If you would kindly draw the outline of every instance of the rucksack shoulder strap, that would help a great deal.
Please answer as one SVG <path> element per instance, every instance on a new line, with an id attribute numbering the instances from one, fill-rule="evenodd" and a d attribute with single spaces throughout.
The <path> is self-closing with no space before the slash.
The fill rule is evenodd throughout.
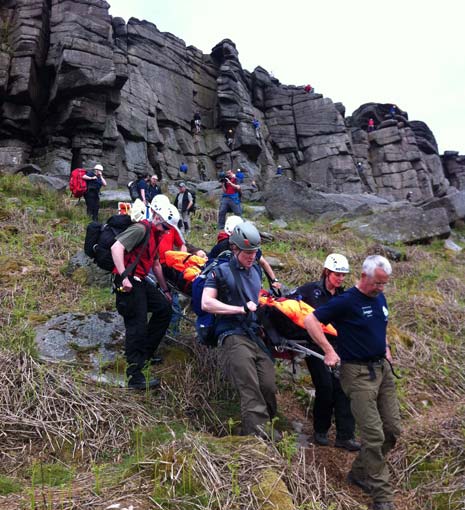
<path id="1" fill-rule="evenodd" d="M 147 246 L 149 241 L 151 228 L 150 225 L 143 222 L 139 222 L 144 225 L 145 230 L 145 234 L 142 242 L 142 247 L 139 251 L 135 259 L 124 271 L 121 276 L 123 279 L 127 276 L 133 273 L 134 270 L 139 262 L 143 252 Z"/>

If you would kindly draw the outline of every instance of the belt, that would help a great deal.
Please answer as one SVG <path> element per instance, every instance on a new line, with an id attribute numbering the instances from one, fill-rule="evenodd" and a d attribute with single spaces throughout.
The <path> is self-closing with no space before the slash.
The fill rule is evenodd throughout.
<path id="1" fill-rule="evenodd" d="M 345 364 L 350 364 L 367 366 L 372 365 L 382 365 L 383 362 L 385 358 L 384 357 L 379 359 L 377 358 L 366 360 L 357 360 L 343 361 L 340 363 Z"/>
<path id="2" fill-rule="evenodd" d="M 363 366 L 367 366 L 369 372 L 370 380 L 376 380 L 376 374 L 373 367 L 382 367 L 385 360 L 386 360 L 390 367 L 392 373 L 398 380 L 401 377 L 395 372 L 393 367 L 390 361 L 389 361 L 384 357 L 378 357 L 368 360 L 360 360 L 346 361 L 342 361 L 342 364 L 351 364 Z"/>
<path id="3" fill-rule="evenodd" d="M 343 361 L 342 364 L 352 364 L 356 365 L 367 366 L 369 374 L 370 380 L 376 380 L 376 374 L 373 367 L 381 367 L 386 357 L 376 357 L 368 360 L 359 360 L 347 361 Z"/>

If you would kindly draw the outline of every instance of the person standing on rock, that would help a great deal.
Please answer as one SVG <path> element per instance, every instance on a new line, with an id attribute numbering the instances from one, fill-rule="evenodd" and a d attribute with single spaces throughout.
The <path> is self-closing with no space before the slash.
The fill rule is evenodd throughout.
<path id="1" fill-rule="evenodd" d="M 202 310 L 216 315 L 215 330 L 220 348 L 220 355 L 227 374 L 239 393 L 241 406 L 242 435 L 257 435 L 274 439 L 278 439 L 278 432 L 274 430 L 270 423 L 277 411 L 275 372 L 272 357 L 259 334 L 260 328 L 256 314 L 259 292 L 261 288 L 261 271 L 255 260 L 261 242 L 258 230 L 250 222 L 242 222 L 235 227 L 229 239 L 233 255 L 230 261 L 220 264 L 211 272 L 206 281 L 201 300 Z"/>
<path id="2" fill-rule="evenodd" d="M 186 163 L 184 162 L 182 162 L 179 168 L 179 172 L 181 176 L 185 177 L 188 171 L 188 167 Z"/>
<path id="3" fill-rule="evenodd" d="M 225 136 L 226 138 L 226 143 L 229 149 L 232 150 L 234 142 L 234 132 L 232 128 L 228 129 Z"/>
<path id="4" fill-rule="evenodd" d="M 334 367 L 340 363 L 340 381 L 342 389 L 349 399 L 352 413 L 361 436 L 362 443 L 360 452 L 354 461 L 348 476 L 349 483 L 359 486 L 373 497 L 373 510 L 394 510 L 393 495 L 386 455 L 394 447 L 401 432 L 399 407 L 396 392 L 390 347 L 385 340 L 388 320 L 388 307 L 383 291 L 389 280 L 392 270 L 389 260 L 379 255 L 367 256 L 363 263 L 361 276 L 357 284 L 342 294 L 334 297 L 305 318 L 304 324 L 309 335 L 324 350 L 326 366 Z M 320 323 L 326 324 L 331 323 L 336 327 L 338 334 L 335 349 L 323 334 Z"/>
<path id="5" fill-rule="evenodd" d="M 310 84 L 307 84 L 304 88 L 304 89 L 306 93 L 310 93 L 313 92 L 313 88 L 312 87 Z"/>
<path id="6" fill-rule="evenodd" d="M 281 165 L 278 165 L 277 169 L 276 170 L 276 174 L 274 175 L 280 176 L 284 175 L 284 171 Z"/>
<path id="7" fill-rule="evenodd" d="M 371 116 L 368 121 L 368 126 L 367 131 L 370 132 L 374 131 L 375 129 L 375 125 L 374 120 Z"/>
<path id="8" fill-rule="evenodd" d="M 98 221 L 98 216 L 100 204 L 100 193 L 101 187 L 107 185 L 106 181 L 103 176 L 103 166 L 100 164 L 96 164 L 91 171 L 89 169 L 83 177 L 87 184 L 87 190 L 84 196 L 86 204 L 87 215 L 91 217 L 93 221 Z"/>
<path id="9" fill-rule="evenodd" d="M 236 172 L 236 176 L 237 182 L 239 185 L 243 184 L 245 177 L 245 175 L 243 171 L 239 168 L 238 168 Z"/>
<path id="10" fill-rule="evenodd" d="M 259 140 L 261 139 L 260 125 L 260 121 L 259 123 L 258 119 L 254 118 L 252 123 L 255 131 L 255 135 L 258 141 Z"/>
<path id="11" fill-rule="evenodd" d="M 200 111 L 199 113 L 198 111 L 194 113 L 194 120 L 195 130 L 196 134 L 199 134 L 201 130 L 201 118 Z"/>
<path id="12" fill-rule="evenodd" d="M 338 377 L 329 371 L 322 360 L 314 356 L 307 356 L 305 360 L 315 388 L 315 397 L 313 405 L 313 423 L 315 443 L 324 446 L 329 446 L 328 432 L 331 426 L 333 412 L 335 417 L 336 433 L 335 446 L 350 451 L 360 451 L 360 444 L 354 440 L 355 430 L 355 422 L 350 409 L 350 402 L 341 387 Z M 290 297 L 298 296 L 303 301 L 316 309 L 344 292 L 343 284 L 346 275 L 349 271 L 349 264 L 346 257 L 340 254 L 332 253 L 326 258 L 320 280 L 306 284 L 297 288 Z M 311 343 L 310 348 L 322 354 L 324 352 L 316 345 Z M 334 342 L 333 338 L 328 335 L 326 337 L 330 343 Z"/>
<path id="13" fill-rule="evenodd" d="M 218 217 L 218 229 L 220 230 L 224 228 L 226 216 L 227 212 L 231 212 L 235 215 L 242 216 L 242 212 L 240 198 L 240 193 L 241 187 L 237 182 L 237 178 L 231 169 L 226 171 L 225 177 L 221 179 L 221 184 L 223 193 L 220 202 Z"/>
<path id="14" fill-rule="evenodd" d="M 199 175 L 201 181 L 205 181 L 207 180 L 206 169 L 204 162 L 201 160 L 197 160 L 197 167 Z"/>
<path id="15" fill-rule="evenodd" d="M 192 194 L 187 190 L 185 182 L 182 182 L 178 184 L 179 192 L 175 198 L 174 203 L 177 208 L 181 214 L 181 218 L 183 225 L 183 230 L 186 236 L 186 238 L 190 230 L 190 219 L 191 209 L 194 204 Z"/>
<path id="16" fill-rule="evenodd" d="M 172 313 L 171 306 L 171 296 L 164 277 L 158 254 L 160 243 L 164 232 L 174 228 L 171 223 L 179 221 L 179 213 L 173 205 L 164 203 L 160 204 L 153 202 L 149 205 L 154 213 L 152 222 L 144 219 L 144 211 L 134 210 L 131 214 L 132 219 L 136 222 L 116 237 L 116 241 L 111 248 L 112 257 L 115 265 L 114 274 L 114 285 L 116 292 L 116 308 L 123 317 L 126 331 L 125 342 L 125 353 L 127 364 L 126 373 L 129 389 L 141 389 L 152 388 L 159 385 L 159 380 L 146 377 L 144 373 L 154 359 L 156 351 L 169 325 Z M 160 287 L 155 286 L 153 279 L 149 276 L 152 270 Z M 150 319 L 147 323 L 147 315 L 151 313 Z"/>

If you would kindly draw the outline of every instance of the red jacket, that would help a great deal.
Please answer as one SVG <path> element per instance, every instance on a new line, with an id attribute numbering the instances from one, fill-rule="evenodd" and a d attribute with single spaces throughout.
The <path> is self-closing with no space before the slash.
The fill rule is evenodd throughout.
<path id="1" fill-rule="evenodd" d="M 133 275 L 143 278 L 148 275 L 153 266 L 154 261 L 158 251 L 160 240 L 164 233 L 156 229 L 155 225 L 147 220 L 143 220 L 139 223 L 147 224 L 151 231 L 148 244 L 144 249 L 144 242 L 141 243 L 130 252 L 125 252 L 124 257 L 124 262 L 126 268 L 135 260 L 139 252 L 143 250 L 142 254 Z"/>

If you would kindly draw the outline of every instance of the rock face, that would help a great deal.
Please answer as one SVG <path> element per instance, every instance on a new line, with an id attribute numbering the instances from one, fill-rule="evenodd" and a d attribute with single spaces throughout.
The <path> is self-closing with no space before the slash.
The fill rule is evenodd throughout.
<path id="1" fill-rule="evenodd" d="M 127 23 L 108 14 L 109 6 L 104 0 L 5 0 L 0 7 L 0 16 L 4 23 L 0 38 L 0 169 L 14 172 L 24 165 L 37 165 L 43 173 L 67 182 L 72 168 L 102 163 L 110 187 L 122 186 L 134 177 L 136 172 L 156 173 L 168 180 L 176 179 L 181 161 L 188 164 L 187 179 L 200 180 L 200 169 L 204 178 L 214 179 L 220 169 L 241 167 L 263 187 L 270 182 L 278 165 L 282 165 L 286 176 L 326 193 L 358 194 L 365 192 L 392 201 L 405 199 L 408 193 L 413 203 L 427 203 L 465 188 L 465 157 L 450 151 L 440 157 L 432 131 L 422 121 L 409 121 L 407 112 L 397 108 L 393 113 L 389 104 L 370 103 L 363 105 L 345 120 L 343 105 L 301 87 L 284 85 L 259 66 L 252 73 L 242 69 L 236 44 L 227 39 L 219 42 L 208 56 L 171 34 L 160 32 L 154 24 L 132 18 Z M 195 133 L 192 122 L 197 111 L 202 119 L 200 133 Z M 376 130 L 367 133 L 368 118 L 374 118 Z M 255 118 L 261 123 L 257 134 L 252 123 Z"/>

